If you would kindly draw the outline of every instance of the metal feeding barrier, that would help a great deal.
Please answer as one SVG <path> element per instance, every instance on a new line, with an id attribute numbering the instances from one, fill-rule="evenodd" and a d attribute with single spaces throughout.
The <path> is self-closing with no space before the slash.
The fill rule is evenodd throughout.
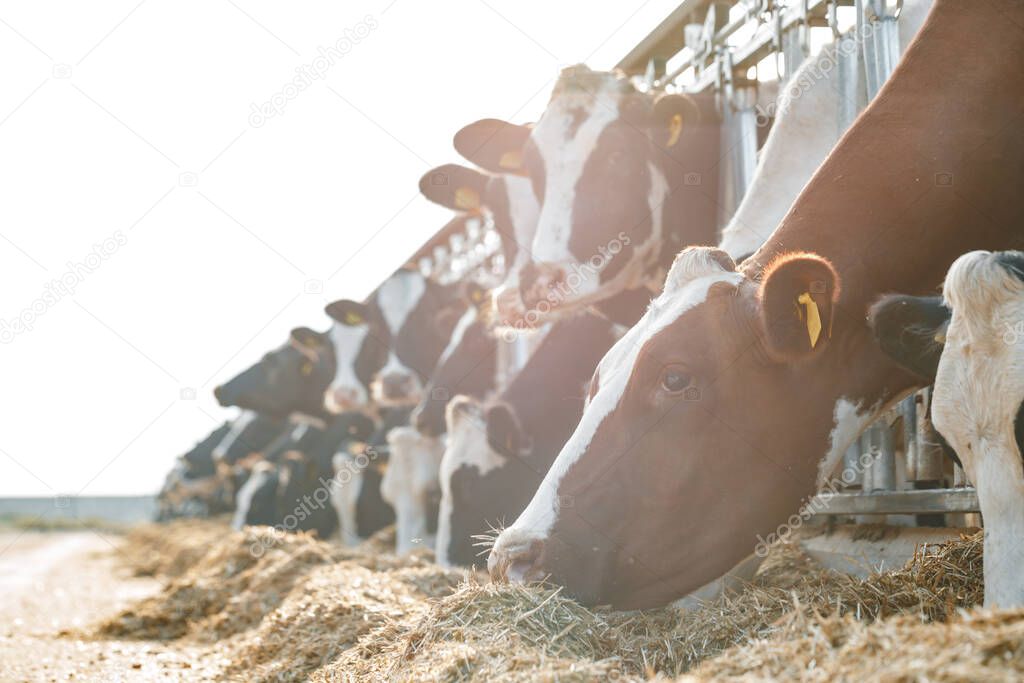
<path id="1" fill-rule="evenodd" d="M 755 172 L 759 141 L 774 112 L 757 107 L 758 73 L 767 63 L 778 75 L 777 87 L 785 87 L 786 81 L 811 54 L 813 30 L 818 29 L 836 42 L 835 61 L 841 102 L 836 126 L 844 131 L 885 82 L 899 60 L 897 23 L 903 0 L 732 0 L 685 0 L 616 65 L 648 89 L 716 92 L 722 117 L 722 145 L 730 151 L 720 167 L 722 193 L 720 223 L 725 224 L 739 204 Z M 869 427 L 843 457 L 842 471 L 830 489 L 806 506 L 817 516 L 846 517 L 861 522 L 963 526 L 978 524 L 978 500 L 961 471 L 943 455 L 929 417 L 927 389 L 910 396 Z M 410 260 L 424 273 L 446 283 L 469 277 L 489 286 L 502 281 L 506 270 L 499 237 L 485 212 L 459 215 L 425 243 Z M 503 376 L 509 375 L 522 355 L 514 346 L 502 349 Z M 841 15 L 845 15 L 849 30 L 841 32 Z"/>
<path id="2" fill-rule="evenodd" d="M 758 72 L 766 62 L 775 67 L 781 87 L 811 53 L 811 30 L 822 29 L 836 42 L 835 61 L 840 98 L 838 130 L 845 130 L 885 82 L 899 60 L 898 22 L 903 0 L 742 0 L 730 2 L 686 0 L 620 61 L 616 67 L 654 89 L 677 89 L 685 92 L 716 91 L 722 118 L 722 144 L 730 152 L 721 166 L 720 187 L 724 187 L 721 225 L 725 224 L 741 200 L 756 168 L 757 125 L 768 117 L 756 107 Z M 926 389 L 908 397 L 869 427 L 843 457 L 842 470 L 828 492 L 823 492 L 806 507 L 816 515 L 852 517 L 855 521 L 960 526 L 980 524 L 977 494 L 967 483 L 963 471 L 944 456 L 928 410 L 930 391 Z M 840 32 L 840 16 L 845 13 L 849 30 Z"/>

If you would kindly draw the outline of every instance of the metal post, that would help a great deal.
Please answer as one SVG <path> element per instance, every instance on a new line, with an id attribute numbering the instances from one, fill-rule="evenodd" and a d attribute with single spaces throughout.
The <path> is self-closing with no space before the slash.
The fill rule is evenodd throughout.
<path id="1" fill-rule="evenodd" d="M 917 453 L 914 463 L 914 480 L 918 482 L 926 482 L 937 486 L 944 478 L 944 471 L 945 457 L 939 444 L 938 436 L 931 422 L 929 408 L 931 397 L 931 388 L 927 388 L 920 391 L 915 397 L 915 410 L 917 421 L 915 439 L 917 446 Z"/>

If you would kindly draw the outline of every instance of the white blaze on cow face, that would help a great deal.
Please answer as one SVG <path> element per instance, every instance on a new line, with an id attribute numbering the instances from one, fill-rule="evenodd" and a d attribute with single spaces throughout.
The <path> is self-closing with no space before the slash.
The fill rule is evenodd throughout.
<path id="1" fill-rule="evenodd" d="M 426 280 L 420 273 L 412 271 L 400 271 L 383 283 L 377 291 L 377 304 L 383 316 L 390 333 L 391 339 L 395 339 L 412 312 L 420 302 L 426 290 Z M 404 365 L 392 348 L 384 366 L 372 383 L 373 399 L 382 405 L 417 403 L 422 389 L 422 384 L 417 373 Z M 400 400 L 396 401 L 388 387 L 389 383 L 403 385 Z"/>
<path id="2" fill-rule="evenodd" d="M 441 439 L 423 436 L 412 427 L 396 427 L 386 435 L 390 450 L 388 466 L 381 483 L 381 497 L 395 509 L 396 519 L 396 554 L 405 554 L 419 547 L 431 547 L 434 541 L 428 529 L 428 507 L 439 487 L 438 474 L 441 458 L 444 451 Z"/>
<path id="3" fill-rule="evenodd" d="M 667 278 L 664 292 L 655 300 L 640 321 L 612 347 L 599 364 L 596 373 L 599 383 L 596 392 L 589 398 L 579 425 L 561 451 L 526 509 L 513 525 L 502 533 L 494 546 L 495 550 L 527 546 L 535 540 L 544 540 L 552 529 L 559 512 L 558 490 L 562 480 L 572 466 L 584 457 L 599 427 L 618 407 L 638 357 L 645 344 L 659 332 L 678 320 L 682 315 L 705 301 L 709 290 L 715 283 L 739 284 L 743 277 L 739 272 L 725 270 L 704 251 L 686 251 L 678 256 Z"/>
<path id="4" fill-rule="evenodd" d="M 452 518 L 455 508 L 451 484 L 455 473 L 464 468 L 475 468 L 481 477 L 504 463 L 504 458 L 490 448 L 486 436 L 486 427 L 480 414 L 481 408 L 478 402 L 468 396 L 456 396 L 449 403 L 446 410 L 447 442 L 439 465 L 439 481 L 441 493 L 435 548 L 436 563 L 446 567 L 455 566 L 449 555 L 452 530 Z"/>
<path id="5" fill-rule="evenodd" d="M 332 413 L 339 414 L 344 411 L 366 405 L 368 401 L 368 392 L 356 372 L 356 361 L 369 333 L 369 325 L 365 323 L 357 325 L 347 325 L 335 322 L 332 326 L 329 334 L 335 351 L 336 365 L 335 377 L 325 394 L 325 408 Z"/>
<path id="6" fill-rule="evenodd" d="M 539 206 L 529 178 L 507 175 L 502 178 L 505 191 L 512 232 L 511 238 L 515 244 L 515 256 L 513 262 L 505 265 L 507 274 L 504 281 L 497 287 L 492 290 L 492 301 L 499 321 L 519 320 L 526 312 L 521 302 L 519 290 L 520 270 L 531 261 L 531 248 L 536 231 L 539 212 Z"/>
<path id="7" fill-rule="evenodd" d="M 1024 269 L 1012 274 L 998 254 L 978 250 L 959 257 L 950 268 L 943 287 L 943 296 L 952 313 L 937 371 L 932 405 L 934 425 L 956 450 L 971 481 L 976 485 L 985 526 L 984 553 L 985 607 L 1016 607 L 1024 605 L 1024 582 L 1019 571 L 1024 559 L 1024 460 L 1014 431 L 1024 400 L 1024 336 L 1019 333 L 1024 320 Z M 1017 256 L 1016 269 L 1024 268 L 1024 257 Z"/>

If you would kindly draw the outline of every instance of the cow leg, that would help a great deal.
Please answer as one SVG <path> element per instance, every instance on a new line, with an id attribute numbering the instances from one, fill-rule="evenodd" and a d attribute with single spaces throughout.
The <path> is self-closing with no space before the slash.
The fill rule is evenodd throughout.
<path id="1" fill-rule="evenodd" d="M 971 476 L 976 486 L 984 522 L 984 552 L 983 565 L 985 589 L 985 607 L 1011 608 L 1024 606 L 1024 575 L 1020 572 L 1024 562 L 1024 469 L 1011 437 L 1009 444 L 1004 437 L 990 443 L 985 439 L 979 440 L 977 453 L 961 454 L 965 461 L 972 459 Z"/>
<path id="2" fill-rule="evenodd" d="M 352 462 L 352 458 L 346 453 L 338 453 L 334 458 L 333 462 L 335 473 L 334 479 L 331 485 L 331 500 L 339 518 L 340 540 L 344 546 L 357 546 L 363 540 L 359 537 L 358 530 L 357 507 L 362 484 L 362 475 L 358 467 Z"/>

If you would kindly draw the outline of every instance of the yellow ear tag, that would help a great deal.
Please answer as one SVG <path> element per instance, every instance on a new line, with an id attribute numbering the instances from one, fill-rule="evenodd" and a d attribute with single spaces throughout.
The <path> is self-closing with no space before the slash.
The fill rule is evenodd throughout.
<path id="1" fill-rule="evenodd" d="M 682 114 L 675 114 L 671 119 L 669 125 L 669 138 L 667 144 L 668 147 L 672 147 L 678 142 L 683 126 Z"/>
<path id="2" fill-rule="evenodd" d="M 472 301 L 478 303 L 482 301 L 483 297 L 482 290 L 474 289 L 471 294 Z"/>
<path id="3" fill-rule="evenodd" d="M 818 307 L 816 303 L 808 292 L 804 292 L 798 296 L 797 303 L 805 306 L 807 315 L 807 329 L 811 348 L 814 349 L 819 338 L 822 327 Z"/>
<path id="4" fill-rule="evenodd" d="M 517 150 L 513 151 L 509 151 L 502 154 L 499 160 L 499 166 L 502 168 L 512 170 L 517 170 L 521 168 L 522 164 L 522 160 L 520 151 Z"/>
<path id="5" fill-rule="evenodd" d="M 309 376 L 312 372 L 313 368 L 313 364 L 309 362 L 305 362 L 301 367 L 301 374 L 304 376 Z"/>
<path id="6" fill-rule="evenodd" d="M 363 323 L 363 318 L 357 313 L 349 311 L 351 312 L 346 312 L 344 319 L 344 323 L 347 325 L 357 325 Z"/>
<path id="7" fill-rule="evenodd" d="M 474 210 L 480 208 L 480 199 L 478 193 L 470 187 L 461 187 L 456 190 L 454 200 L 456 208 L 463 210 Z"/>

